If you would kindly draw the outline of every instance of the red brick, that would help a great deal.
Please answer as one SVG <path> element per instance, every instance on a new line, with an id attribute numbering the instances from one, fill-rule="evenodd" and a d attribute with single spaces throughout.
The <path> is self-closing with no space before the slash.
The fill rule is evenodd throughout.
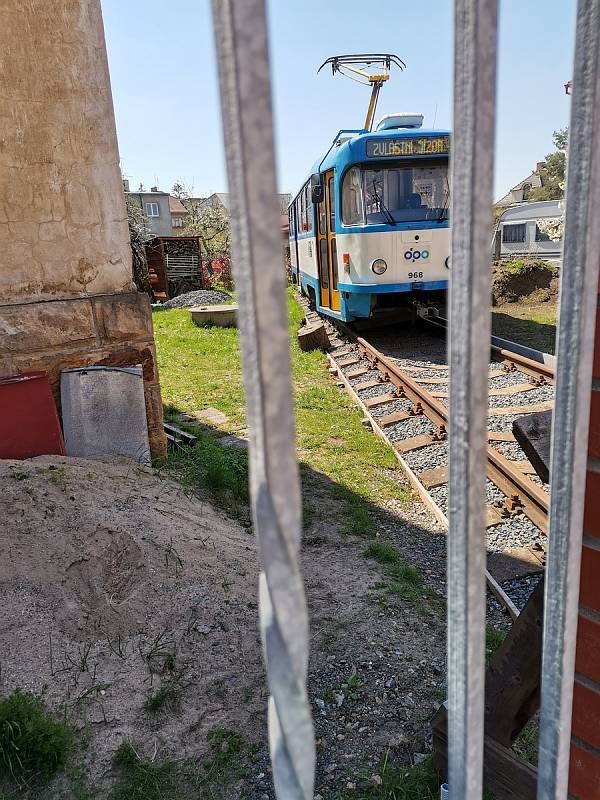
<path id="1" fill-rule="evenodd" d="M 586 484 L 583 528 L 585 533 L 591 536 L 600 538 L 600 473 L 588 471 L 586 477 Z"/>
<path id="2" fill-rule="evenodd" d="M 579 738 L 596 748 L 600 748 L 600 693 L 582 684 L 576 680 L 574 686 L 573 700 L 572 733 Z"/>
<path id="3" fill-rule="evenodd" d="M 598 800 L 600 797 L 600 759 L 593 754 L 580 748 L 576 745 L 572 743 L 571 747 L 569 781 L 569 794 L 577 800 Z"/>
<path id="4" fill-rule="evenodd" d="M 590 418 L 588 450 L 589 455 L 595 458 L 600 458 L 600 391 L 592 391 L 591 397 Z"/>
<path id="5" fill-rule="evenodd" d="M 600 684 L 600 624 L 597 623 L 585 617 L 580 616 L 578 621 L 577 640 L 576 663 L 576 672 L 586 676 Z"/>
<path id="6" fill-rule="evenodd" d="M 580 578 L 580 604 L 600 612 L 600 551 L 584 546 L 582 549 L 582 558 Z"/>
<path id="7" fill-rule="evenodd" d="M 593 363 L 593 378 L 600 378 L 600 309 L 597 309 L 596 314 L 595 343 Z"/>

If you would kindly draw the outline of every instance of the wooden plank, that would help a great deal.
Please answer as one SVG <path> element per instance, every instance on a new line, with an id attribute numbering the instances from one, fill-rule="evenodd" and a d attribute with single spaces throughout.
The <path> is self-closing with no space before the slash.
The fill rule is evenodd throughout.
<path id="1" fill-rule="evenodd" d="M 537 769 L 521 759 L 510 749 L 499 744 L 487 734 L 484 738 L 484 787 L 491 792 L 495 800 L 536 800 L 537 792 Z M 433 754 L 434 766 L 443 781 L 447 780 L 447 750 L 448 746 L 447 727 L 447 711 L 444 704 L 438 711 L 432 724 L 433 738 Z"/>
<path id="2" fill-rule="evenodd" d="M 443 466 L 424 471 L 425 472 L 418 473 L 418 478 L 425 488 L 428 489 L 436 487 L 448 483 L 448 466 Z"/>
<path id="3" fill-rule="evenodd" d="M 359 368 L 361 369 L 354 370 L 347 373 L 344 373 L 346 378 L 350 380 L 361 376 L 368 373 L 370 370 L 367 368 Z"/>
<path id="4" fill-rule="evenodd" d="M 412 416 L 409 411 L 400 411 L 385 415 L 377 418 L 377 421 L 380 427 L 385 428 L 410 418 Z"/>
<path id="5" fill-rule="evenodd" d="M 424 434 L 395 442 L 393 444 L 394 449 L 401 453 L 407 452 L 411 450 L 419 449 L 432 443 L 432 434 Z"/>
<path id="6" fill-rule="evenodd" d="M 536 474 L 536 471 L 528 460 L 524 460 L 520 461 L 511 461 L 511 463 L 525 474 L 527 475 Z"/>
<path id="7" fill-rule="evenodd" d="M 552 415 L 552 411 L 545 411 L 524 416 L 515 420 L 512 427 L 515 438 L 521 446 L 538 475 L 544 483 L 549 483 L 549 471 Z"/>
<path id="8" fill-rule="evenodd" d="M 448 377 L 432 378 L 423 377 L 419 378 L 420 377 L 414 377 L 415 382 L 419 384 L 443 385 L 448 384 Z"/>
<path id="9" fill-rule="evenodd" d="M 544 596 L 544 582 L 543 577 L 534 590 L 521 614 L 511 628 L 506 638 L 494 656 L 486 672 L 485 685 L 485 725 L 487 733 L 498 743 L 509 747 L 539 708 Z"/>
<path id="10" fill-rule="evenodd" d="M 361 391 L 375 387 L 383 384 L 385 382 L 380 379 L 374 379 L 367 381 L 358 383 L 353 386 L 357 391 Z"/>
<path id="11" fill-rule="evenodd" d="M 554 405 L 554 401 L 544 401 L 526 406 L 516 406 L 492 408 L 488 410 L 488 416 L 498 416 L 521 415 L 541 411 L 547 411 L 552 409 Z"/>
<path id="12" fill-rule="evenodd" d="M 536 550 L 531 547 L 523 547 L 519 548 L 511 548 L 500 553 L 494 552 L 487 552 L 487 566 L 488 570 L 498 582 L 517 579 L 542 572 L 544 568 L 544 550 Z"/>
<path id="13" fill-rule="evenodd" d="M 362 359 L 355 356 L 352 356 L 348 358 L 344 358 L 337 361 L 337 356 L 333 356 L 336 358 L 336 363 L 338 367 L 344 368 L 360 362 Z"/>
<path id="14" fill-rule="evenodd" d="M 399 365 L 401 369 L 409 374 L 413 372 L 420 373 L 418 372 L 433 371 L 448 370 L 448 365 L 439 365 L 433 364 L 427 367 L 421 366 L 405 365 Z M 402 359 L 393 359 L 398 362 Z"/>
<path id="15" fill-rule="evenodd" d="M 448 398 L 449 394 L 447 391 L 433 391 L 429 393 L 431 394 L 431 396 L 435 398 Z"/>
<path id="16" fill-rule="evenodd" d="M 514 442 L 515 438 L 513 433 L 508 431 L 488 431 L 487 436 L 488 441 L 492 442 L 496 441 L 503 442 Z"/>
<path id="17" fill-rule="evenodd" d="M 394 401 L 398 399 L 396 395 L 391 393 L 387 393 L 389 394 L 384 394 L 361 401 L 367 409 L 375 408 L 379 406 L 384 405 L 390 402 Z"/>
<path id="18" fill-rule="evenodd" d="M 530 391 L 539 388 L 531 383 L 521 383 L 489 390 L 489 396 L 509 396 L 513 394 Z"/>
<path id="19" fill-rule="evenodd" d="M 486 507 L 486 527 L 488 528 L 493 527 L 506 521 L 506 517 L 503 517 L 499 509 L 494 506 L 488 505 Z"/>
<path id="20" fill-rule="evenodd" d="M 489 589 L 496 598 L 507 610 L 513 622 L 520 616 L 519 610 L 511 599 L 492 575 L 487 570 L 486 575 L 486 581 Z"/>

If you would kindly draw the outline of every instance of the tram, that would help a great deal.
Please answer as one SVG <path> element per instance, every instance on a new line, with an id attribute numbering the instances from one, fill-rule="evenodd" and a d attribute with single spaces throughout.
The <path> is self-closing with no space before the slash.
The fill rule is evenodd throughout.
<path id="1" fill-rule="evenodd" d="M 448 284 L 450 263 L 449 196 L 449 172 L 450 132 L 422 128 L 423 115 L 415 113 L 388 114 L 372 127 L 379 89 L 388 76 L 391 65 L 403 67 L 403 63 L 394 55 L 363 54 L 329 58 L 333 72 L 347 70 L 367 78 L 373 89 L 364 128 L 339 131 L 326 155 L 312 167 L 310 174 L 288 208 L 292 279 L 320 313 L 346 321 L 364 318 L 408 319 L 414 316 L 416 306 L 433 301 L 444 302 Z M 375 64 L 381 67 L 380 72 L 374 75 L 366 70 Z"/>

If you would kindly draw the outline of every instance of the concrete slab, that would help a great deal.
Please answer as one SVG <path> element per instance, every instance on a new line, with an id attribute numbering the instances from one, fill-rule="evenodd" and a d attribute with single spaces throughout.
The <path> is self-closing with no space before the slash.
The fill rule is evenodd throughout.
<path id="1" fill-rule="evenodd" d="M 233 327 L 237 326 L 236 316 L 238 307 L 235 303 L 230 305 L 202 306 L 190 308 L 193 324 L 200 325 L 214 325 L 224 327 Z"/>
<path id="2" fill-rule="evenodd" d="M 145 408 L 142 367 L 117 368 L 93 366 L 79 369 L 66 370 L 61 373 L 61 401 L 64 436 L 67 455 L 84 457 L 102 454 L 116 454 L 128 456 L 142 463 L 150 463 L 150 452 Z"/>

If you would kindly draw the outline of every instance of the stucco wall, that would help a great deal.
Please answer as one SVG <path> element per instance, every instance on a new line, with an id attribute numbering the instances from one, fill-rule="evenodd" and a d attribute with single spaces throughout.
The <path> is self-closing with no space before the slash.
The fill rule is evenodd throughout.
<path id="1" fill-rule="evenodd" d="M 63 369 L 99 364 L 116 366 L 143 365 L 148 430 L 153 456 L 165 455 L 166 442 L 162 428 L 162 408 L 148 295 L 138 293 L 132 279 L 131 253 L 100 5 L 100 0 L 0 0 L 0 376 L 40 370 L 47 372 L 60 411 L 60 374 Z"/>
<path id="2" fill-rule="evenodd" d="M 131 261 L 104 36 L 99 0 L 2 0 L 0 7 L 0 303 L 63 298 L 80 294 L 132 291 Z"/>

